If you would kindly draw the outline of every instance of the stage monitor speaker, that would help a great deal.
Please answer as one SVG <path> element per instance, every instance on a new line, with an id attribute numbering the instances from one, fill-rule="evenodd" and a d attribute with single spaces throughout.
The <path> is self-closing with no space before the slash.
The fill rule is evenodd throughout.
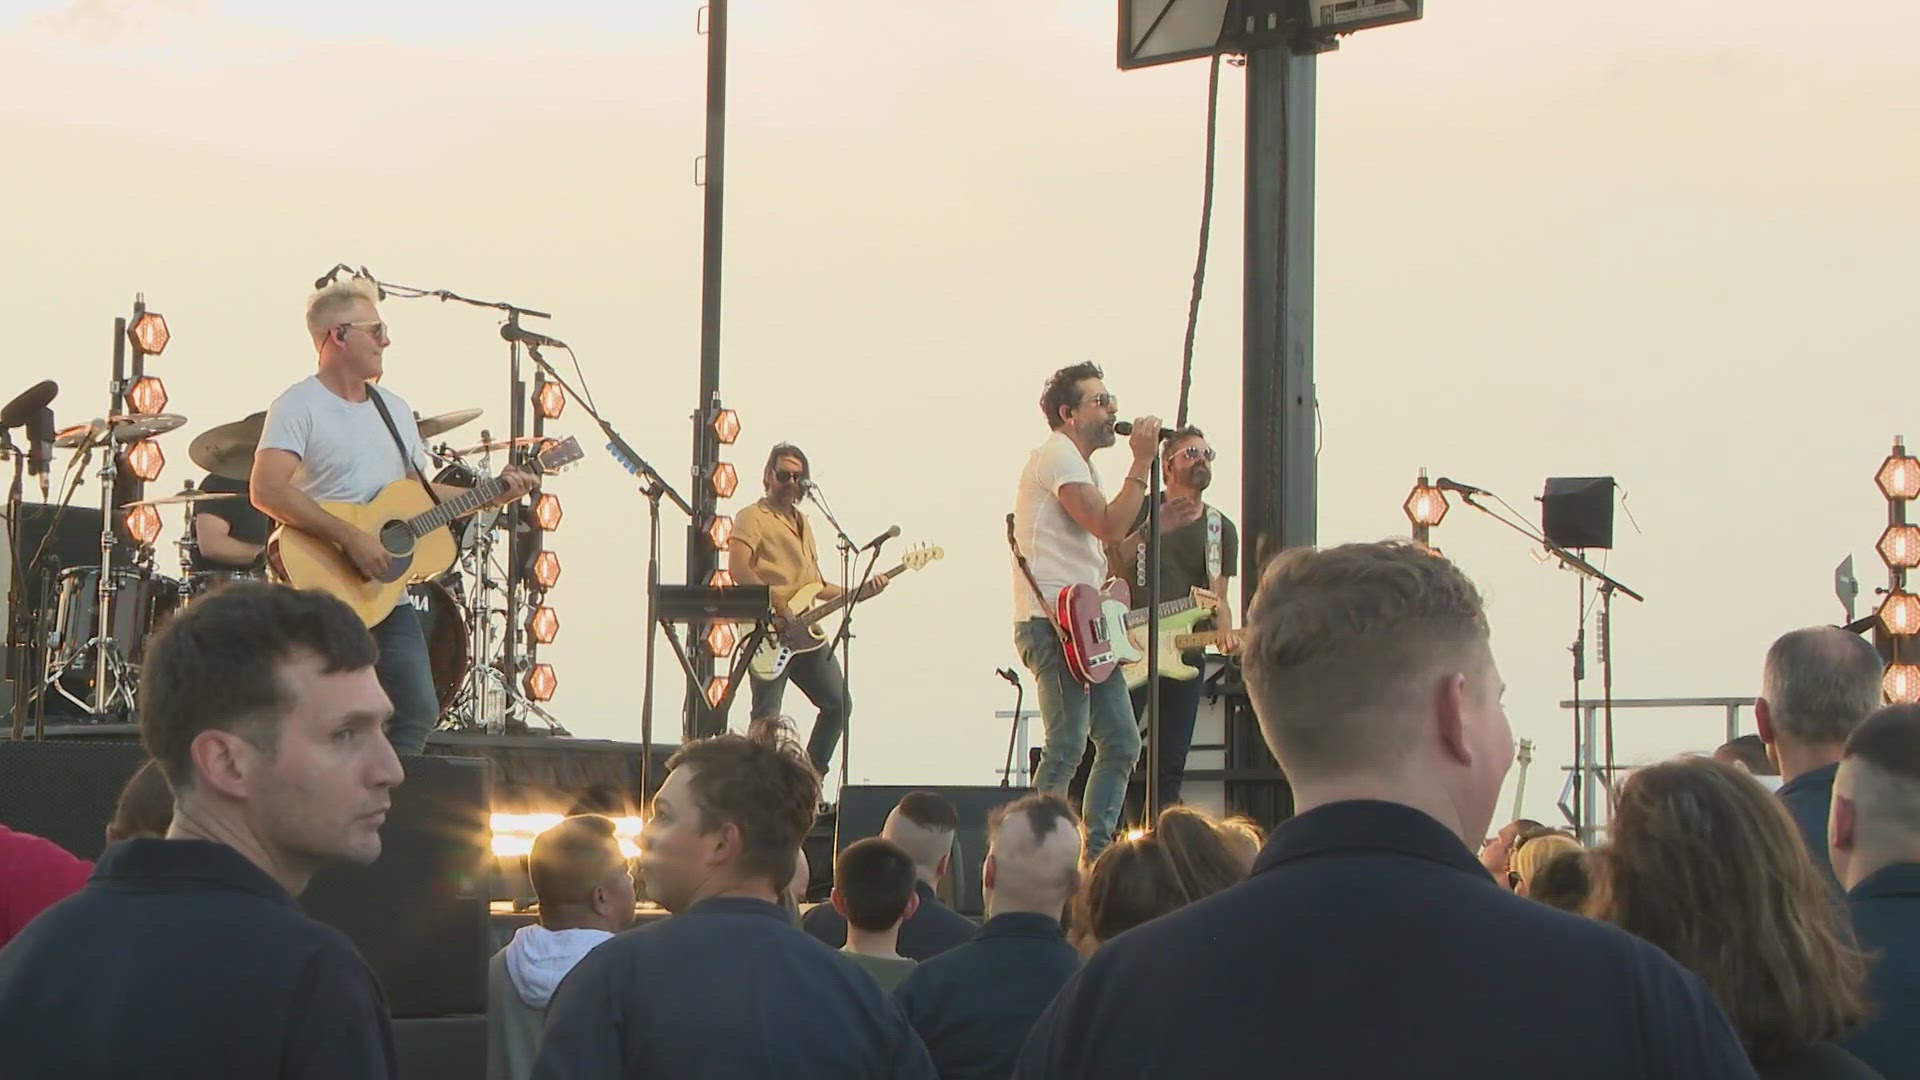
<path id="1" fill-rule="evenodd" d="M 1542 504 L 1542 523 L 1544 535 L 1554 544 L 1567 549 L 1607 549 L 1612 547 L 1615 481 L 1613 477 L 1554 477 L 1546 480 Z"/>
<path id="2" fill-rule="evenodd" d="M 992 809 L 1030 794 L 1032 789 L 992 786 L 894 786 L 862 785 L 845 787 L 840 794 L 833 850 L 836 854 L 854 841 L 879 834 L 890 812 L 906 794 L 924 790 L 944 797 L 954 805 L 958 818 L 951 882 L 952 906 L 962 914 L 978 917 L 985 913 L 980 873 L 987 849 L 987 818 Z"/>
<path id="3" fill-rule="evenodd" d="M 378 976 L 395 1018 L 484 1013 L 491 859 L 488 823 L 490 765 L 484 759 L 405 755 L 406 782 L 394 789 L 379 860 L 370 867 L 335 866 L 319 873 L 299 900 L 305 911 L 347 933 Z M 0 740 L 0 824 L 49 839 L 81 858 L 98 859 L 104 847 L 104 832 L 124 783 L 147 758 L 143 746 L 129 742 Z"/>

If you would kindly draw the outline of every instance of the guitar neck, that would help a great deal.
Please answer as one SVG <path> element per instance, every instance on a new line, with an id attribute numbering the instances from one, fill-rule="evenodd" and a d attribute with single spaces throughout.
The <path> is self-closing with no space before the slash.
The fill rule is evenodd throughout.
<path id="1" fill-rule="evenodd" d="M 1199 601 L 1190 595 L 1185 598 L 1163 602 L 1156 607 L 1157 619 L 1165 619 L 1185 612 L 1199 606 Z M 1147 620 L 1147 612 L 1144 608 L 1128 612 L 1125 618 L 1125 625 L 1129 628 L 1144 625 Z"/>
<path id="2" fill-rule="evenodd" d="M 793 620 L 794 627 L 804 627 L 817 622 L 850 603 L 869 586 L 864 586 L 845 593 L 833 600 L 818 605 Z M 885 572 L 885 576 L 892 578 L 908 570 L 907 564 L 903 563 Z"/>
<path id="3" fill-rule="evenodd" d="M 423 536 L 491 503 L 507 490 L 506 483 L 496 478 L 481 481 L 471 489 L 456 497 L 442 501 L 433 508 L 407 521 L 406 526 L 415 537 Z"/>

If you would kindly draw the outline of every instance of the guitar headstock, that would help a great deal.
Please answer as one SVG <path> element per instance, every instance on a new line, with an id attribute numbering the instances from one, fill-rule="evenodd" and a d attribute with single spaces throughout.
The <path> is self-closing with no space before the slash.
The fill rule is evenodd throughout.
<path id="1" fill-rule="evenodd" d="M 918 544 L 908 550 L 901 558 L 903 566 L 909 570 L 920 570 L 930 563 L 944 557 L 943 549 L 936 545 Z"/>
<path id="2" fill-rule="evenodd" d="M 1530 765 L 1533 760 L 1534 743 L 1531 739 L 1521 738 L 1519 742 L 1516 755 L 1516 762 L 1522 766 Z"/>
<path id="3" fill-rule="evenodd" d="M 1217 611 L 1220 603 L 1218 595 L 1207 589 L 1195 586 L 1190 591 L 1190 596 L 1197 607 L 1209 611 Z"/>
<path id="4" fill-rule="evenodd" d="M 549 440 L 543 444 L 531 463 L 534 471 L 541 475 L 551 475 L 581 460 L 584 455 L 576 437 L 569 436 L 563 440 Z"/>

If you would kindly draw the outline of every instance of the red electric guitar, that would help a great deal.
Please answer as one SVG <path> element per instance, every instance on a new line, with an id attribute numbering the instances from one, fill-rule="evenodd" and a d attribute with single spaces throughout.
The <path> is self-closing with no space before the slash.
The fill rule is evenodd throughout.
<path id="1" fill-rule="evenodd" d="M 1142 660 L 1145 653 L 1130 640 L 1128 631 L 1147 622 L 1147 609 L 1129 611 L 1130 589 L 1124 581 L 1111 578 L 1099 588 L 1082 584 L 1063 588 L 1056 599 L 1057 622 L 1064 630 L 1063 652 L 1072 673 L 1088 686 L 1106 681 L 1122 664 Z M 1210 592 L 1195 588 L 1188 596 L 1158 604 L 1157 619 L 1164 620 L 1198 609 L 1212 610 L 1216 602 Z M 1175 629 L 1165 628 L 1169 640 Z"/>

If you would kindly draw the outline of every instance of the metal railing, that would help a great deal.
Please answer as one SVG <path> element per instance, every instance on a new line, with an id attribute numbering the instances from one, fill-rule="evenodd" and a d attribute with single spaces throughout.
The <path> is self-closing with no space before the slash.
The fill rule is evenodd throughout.
<path id="1" fill-rule="evenodd" d="M 1563 699 L 1559 707 L 1570 710 L 1578 708 L 1582 743 L 1579 759 L 1573 766 L 1563 766 L 1562 771 L 1570 774 L 1568 782 L 1580 803 L 1578 818 L 1569 807 L 1565 787 L 1557 805 L 1572 824 L 1577 824 L 1582 844 L 1593 846 L 1603 834 L 1599 815 L 1604 808 L 1610 821 L 1611 800 L 1602 801 L 1602 793 L 1611 789 L 1611 773 L 1628 767 L 1615 764 L 1611 770 L 1599 759 L 1603 748 L 1601 724 L 1606 704 L 1605 700 L 1581 698 L 1578 702 Z M 1754 697 L 1655 698 L 1616 698 L 1611 703 L 1613 709 L 1721 708 L 1725 710 L 1725 740 L 1729 742 L 1740 735 L 1742 711 L 1753 705 Z"/>

